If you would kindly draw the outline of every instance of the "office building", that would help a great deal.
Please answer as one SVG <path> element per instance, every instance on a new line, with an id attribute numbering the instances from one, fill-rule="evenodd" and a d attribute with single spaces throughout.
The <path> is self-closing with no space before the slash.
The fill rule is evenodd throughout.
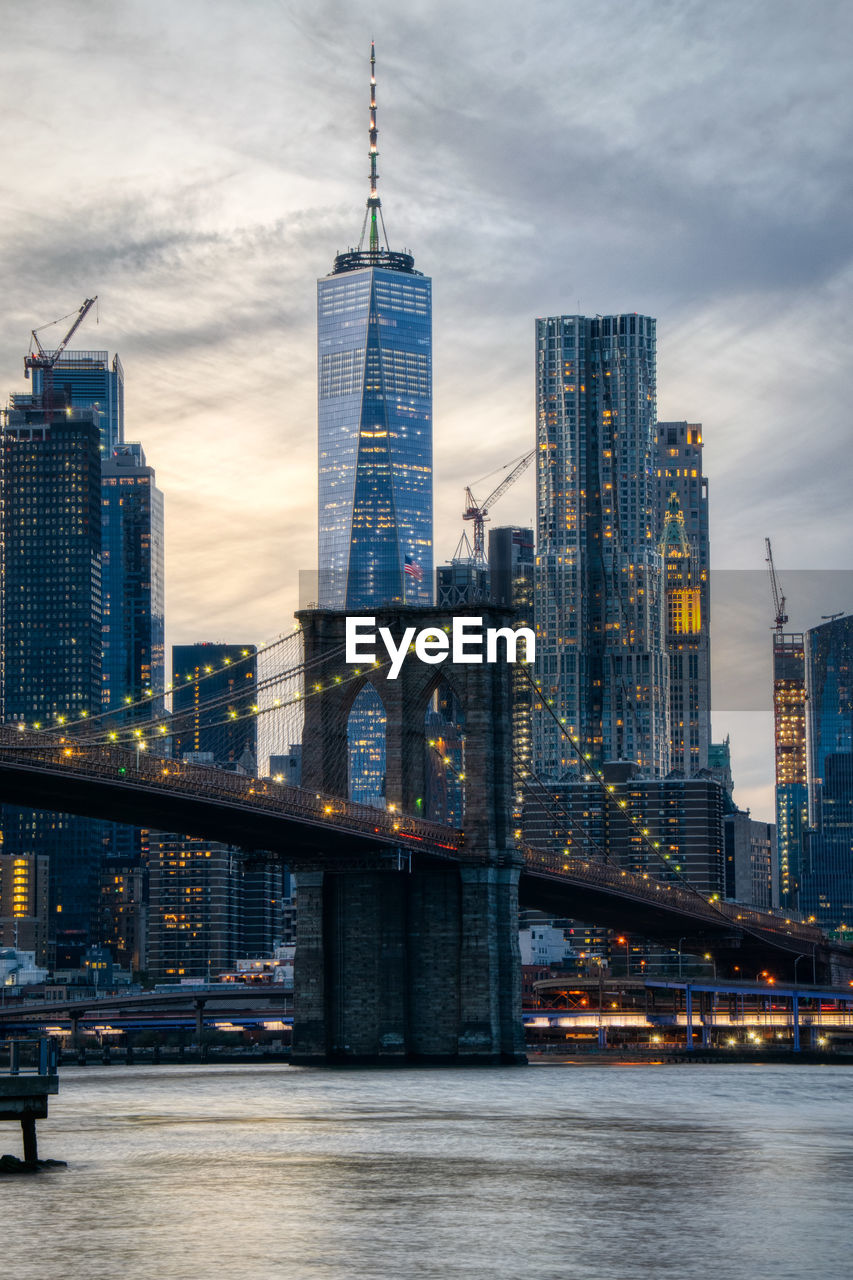
<path id="1" fill-rule="evenodd" d="M 2 448 L 3 507 L 2 512 L 3 573 L 0 577 L 0 615 L 2 619 L 3 719 L 40 728 L 80 722 L 100 711 L 101 658 L 100 461 L 98 428 L 91 410 L 70 408 L 55 388 L 52 411 L 46 413 L 38 397 L 13 395 L 7 415 Z M 49 948 L 59 936 L 90 941 L 96 928 L 100 837 L 97 823 L 73 816 L 3 805 L 1 817 L 5 852 L 20 858 L 48 856 L 50 868 Z"/>
<path id="2" fill-rule="evenodd" d="M 148 973 L 154 980 L 179 982 L 184 978 L 215 978 L 230 967 L 243 952 L 240 933 L 240 861 L 237 851 L 229 846 L 172 833 L 154 832 L 151 839 L 149 868 Z"/>
<path id="3" fill-rule="evenodd" d="M 533 627 L 535 563 L 533 529 L 505 526 L 489 530 L 489 574 L 491 603 L 511 607 L 516 610 L 513 627 Z M 525 787 L 532 766 L 533 692 L 529 677 L 532 668 L 520 660 L 513 674 L 512 743 L 516 820 L 520 819 Z"/>
<path id="4" fill-rule="evenodd" d="M 178 834 L 152 832 L 149 869 L 150 881 L 147 969 L 150 977 L 161 982 L 176 982 L 191 978 L 216 980 L 242 956 L 270 956 L 287 931 L 292 905 L 289 875 L 279 862 L 247 863 L 239 850 L 227 845 Z"/>
<path id="5" fill-rule="evenodd" d="M 828 928 L 853 927 L 853 614 L 833 619 L 805 633 L 805 649 L 807 705 L 808 829 L 805 840 L 799 899 L 800 910 Z"/>
<path id="6" fill-rule="evenodd" d="M 113 449 L 124 442 L 124 373 L 122 364 L 117 353 L 111 361 L 107 350 L 75 350 L 67 347 L 61 353 L 53 369 L 53 399 L 61 398 L 75 409 L 82 409 L 93 413 L 100 432 L 99 451 L 102 457 L 109 458 Z M 41 397 L 44 391 L 44 373 L 39 367 L 32 370 L 34 396 Z"/>
<path id="7" fill-rule="evenodd" d="M 208 642 L 172 646 L 173 720 L 172 752 L 176 760 L 190 754 L 204 753 L 218 765 L 239 765 L 249 773 L 256 772 L 257 750 L 257 651 L 254 645 L 236 645 Z"/>
<path id="8" fill-rule="evenodd" d="M 604 765 L 604 785 L 592 779 L 533 787 L 527 794 L 524 810 L 524 838 L 531 846 L 549 851 L 565 851 L 574 856 L 611 862 L 627 871 L 650 874 L 658 881 L 689 885 L 707 897 L 725 895 L 724 827 L 725 793 L 719 783 L 709 778 L 667 779 L 639 777 L 637 767 L 626 763 Z"/>
<path id="9" fill-rule="evenodd" d="M 680 506 L 677 493 L 673 491 L 666 506 L 660 548 L 663 564 L 666 605 L 666 641 L 669 667 L 670 768 L 682 776 L 692 776 L 707 767 L 710 738 L 709 657 L 707 617 L 703 610 L 703 583 L 697 555 L 686 534 L 683 511 Z"/>
<path id="10" fill-rule="evenodd" d="M 776 816 L 781 904 L 787 909 L 798 910 L 803 863 L 805 834 L 808 824 L 808 766 L 807 762 L 805 637 L 803 633 L 784 633 L 780 628 L 774 631 L 772 652 L 775 755 L 775 782 Z"/>
<path id="11" fill-rule="evenodd" d="M 37 965 L 46 964 L 48 955 L 49 899 L 49 859 L 43 855 L 29 855 L 17 856 L 0 852 L 0 948 L 23 949 L 34 953 Z"/>
<path id="12" fill-rule="evenodd" d="M 711 712 L 710 671 L 710 550 L 708 500 L 708 483 L 702 472 L 702 425 L 668 421 L 657 425 L 658 511 L 662 522 L 661 545 L 666 587 L 666 639 L 669 662 L 670 768 L 688 777 L 708 767 Z"/>
<path id="13" fill-rule="evenodd" d="M 104 711 L 118 711 L 129 703 L 132 707 L 153 690 L 158 696 L 146 703 L 143 712 L 146 717 L 164 708 L 160 692 L 165 686 L 164 609 L 164 527 L 163 498 L 140 443 L 118 445 L 103 462 L 101 474 L 102 508 L 102 673 L 101 703 Z"/>
<path id="14" fill-rule="evenodd" d="M 389 249 L 377 186 L 376 82 L 371 52 L 370 113 L 370 188 L 359 247 L 337 254 L 332 273 L 318 282 L 319 462 L 319 607 L 352 610 L 394 602 L 431 605 L 433 574 L 432 493 L 432 356 L 430 279 L 415 269 L 411 254 Z"/>
<path id="15" fill-rule="evenodd" d="M 108 949 L 113 959 L 122 967 L 136 973 L 147 969 L 146 951 L 148 896 L 147 888 L 148 836 L 146 831 L 143 854 L 126 864 L 116 859 L 105 860 L 101 866 L 99 906 L 99 937 L 101 946 Z"/>
<path id="16" fill-rule="evenodd" d="M 32 397 L 14 396 L 3 436 L 3 570 L 1 586 L 3 631 L 3 714 L 5 721 L 53 727 L 61 718 L 73 722 L 100 710 L 100 673 L 101 661 L 100 462 L 98 434 L 91 412 L 65 409 L 48 421 Z"/>
<path id="17" fill-rule="evenodd" d="M 764 910 L 779 906 L 778 877 L 778 863 L 776 845 L 776 830 L 774 825 L 751 819 L 749 812 L 733 809 L 724 816 L 726 898 Z"/>
<path id="18" fill-rule="evenodd" d="M 731 749 L 730 736 L 728 735 L 722 743 L 710 743 L 709 750 L 707 774 L 720 783 L 730 801 L 733 794 L 733 778 L 731 762 Z"/>
<path id="19" fill-rule="evenodd" d="M 668 658 L 665 639 L 665 597 L 658 540 L 660 532 L 656 443 L 656 321 L 648 316 L 625 314 L 592 318 L 574 314 L 537 320 L 537 519 L 535 610 L 537 633 L 537 675 L 548 705 L 534 714 L 534 764 L 538 774 L 553 781 L 583 774 L 583 761 L 631 761 L 647 777 L 665 776 L 669 768 Z"/>
<path id="20" fill-rule="evenodd" d="M 319 607 L 353 610 L 395 602 L 429 606 L 433 597 L 432 457 L 432 381 L 431 280 L 416 269 L 411 253 L 390 249 L 377 187 L 378 134 L 374 52 L 371 48 L 369 112 L 370 187 L 359 244 L 336 256 L 332 273 L 318 282 L 318 339 Z M 369 687 L 360 692 L 353 705 L 349 725 L 349 795 L 354 801 L 385 807 L 385 715 L 378 695 Z"/>

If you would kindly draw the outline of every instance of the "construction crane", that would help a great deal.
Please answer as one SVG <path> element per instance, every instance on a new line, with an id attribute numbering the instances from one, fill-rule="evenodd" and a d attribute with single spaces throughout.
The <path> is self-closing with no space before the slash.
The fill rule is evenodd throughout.
<path id="1" fill-rule="evenodd" d="M 29 352 L 24 359 L 25 377 L 30 378 L 30 370 L 42 370 L 42 408 L 49 419 L 52 413 L 53 391 L 53 372 L 64 350 L 92 307 L 97 302 L 97 295 L 93 298 L 87 298 L 76 313 L 72 324 L 54 351 L 47 351 L 43 346 L 38 336 L 39 332 L 68 318 L 68 314 L 38 330 L 32 330 Z"/>
<path id="2" fill-rule="evenodd" d="M 478 503 L 473 494 L 470 487 L 466 487 L 465 494 L 466 507 L 463 513 L 463 521 L 473 521 L 473 538 L 472 559 L 474 563 L 482 566 L 486 564 L 485 545 L 485 523 L 489 516 L 489 511 L 526 469 L 536 454 L 535 447 L 514 463 L 506 464 L 511 469 L 501 482 L 483 502 Z"/>
<path id="3" fill-rule="evenodd" d="M 781 636 L 785 625 L 788 621 L 788 616 L 785 610 L 786 601 L 777 578 L 772 553 L 770 538 L 765 538 L 766 554 L 765 558 L 769 568 L 772 592 L 775 610 L 775 620 L 774 625 L 777 635 Z"/>

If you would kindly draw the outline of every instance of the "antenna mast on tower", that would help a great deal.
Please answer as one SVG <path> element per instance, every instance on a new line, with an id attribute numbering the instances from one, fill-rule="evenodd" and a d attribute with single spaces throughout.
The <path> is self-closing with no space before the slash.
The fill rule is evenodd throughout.
<path id="1" fill-rule="evenodd" d="M 376 116 L 375 44 L 371 41 L 370 66 L 369 131 L 369 154 L 370 166 L 369 181 L 370 185 L 364 220 L 358 247 L 362 252 L 366 229 L 370 223 L 368 246 L 369 253 L 378 253 L 380 249 L 379 224 L 381 223 L 382 235 L 386 249 L 390 248 L 381 207 L 381 201 L 377 192 L 377 184 L 379 176 L 377 169 L 378 151 L 378 132 Z"/>

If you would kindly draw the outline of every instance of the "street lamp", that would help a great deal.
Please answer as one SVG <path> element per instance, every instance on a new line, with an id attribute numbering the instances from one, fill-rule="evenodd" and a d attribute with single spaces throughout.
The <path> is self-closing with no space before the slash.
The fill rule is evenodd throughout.
<path id="1" fill-rule="evenodd" d="M 630 975 L 629 939 L 625 936 L 620 935 L 616 940 L 619 945 L 625 944 L 626 954 L 626 976 Z"/>

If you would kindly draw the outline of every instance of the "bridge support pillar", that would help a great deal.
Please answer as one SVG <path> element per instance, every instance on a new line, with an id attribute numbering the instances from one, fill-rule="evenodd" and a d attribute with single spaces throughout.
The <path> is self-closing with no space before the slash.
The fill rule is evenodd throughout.
<path id="1" fill-rule="evenodd" d="M 297 873 L 297 928 L 294 991 L 293 1061 L 306 1066 L 340 1062 L 389 1064 L 409 1061 L 483 1063 L 525 1060 L 520 1013 L 520 963 L 517 922 L 518 866 L 492 864 L 459 864 L 414 870 L 371 870 Z"/>

